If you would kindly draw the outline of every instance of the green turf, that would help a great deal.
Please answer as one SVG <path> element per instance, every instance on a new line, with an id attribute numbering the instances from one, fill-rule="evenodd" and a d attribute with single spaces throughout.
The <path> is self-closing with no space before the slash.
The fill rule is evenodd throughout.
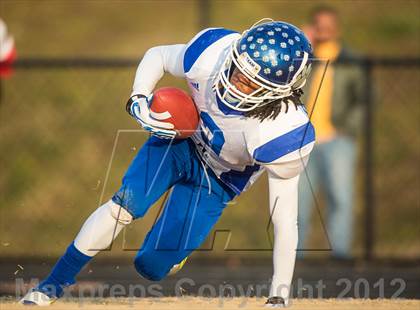
<path id="1" fill-rule="evenodd" d="M 145 140 L 145 136 L 137 133 L 121 133 L 106 185 L 105 178 L 118 129 L 138 129 L 137 125 L 124 112 L 124 103 L 130 91 L 135 68 L 95 70 L 73 69 L 18 70 L 10 80 L 2 81 L 3 98 L 0 108 L 0 213 L 0 255 L 28 255 L 57 256 L 71 240 L 86 216 L 97 206 L 104 190 L 102 201 L 110 197 L 131 158 Z M 22 57 L 140 57 L 149 47 L 159 44 L 185 42 L 199 30 L 198 5 L 192 1 L 13 1 L 2 0 L 0 4 L 1 17 L 6 21 L 17 42 L 18 54 Z M 375 128 L 375 196 L 378 209 L 375 216 L 377 223 L 377 245 L 374 251 L 380 256 L 419 256 L 420 250 L 416 237 L 418 233 L 419 176 L 416 170 L 419 154 L 418 139 L 419 100 L 418 96 L 419 70 L 379 69 L 374 72 L 376 97 Z M 348 45 L 365 54 L 401 57 L 419 55 L 419 4 L 415 1 L 394 2 L 388 1 L 334 1 L 334 5 L 343 16 L 343 33 Z M 262 179 L 252 190 L 227 209 L 216 229 L 232 229 L 230 248 L 265 249 L 270 246 L 265 229 L 268 220 L 266 180 Z M 262 17 L 269 16 L 301 25 L 316 1 L 211 1 L 211 26 L 223 26 L 239 30 L 243 29 Z M 124 243 L 118 241 L 111 255 L 130 255 L 122 249 L 136 249 L 159 211 L 155 207 L 144 220 L 136 223 L 126 231 Z M 360 255 L 362 247 L 363 219 L 363 171 L 360 167 L 357 193 L 355 254 Z M 314 216 L 314 232 L 310 247 L 328 248 L 319 218 Z M 184 81 L 166 77 L 160 84 L 185 87 Z M 222 255 L 227 235 L 216 239 L 216 255 Z M 204 251 L 202 255 L 214 255 Z"/>

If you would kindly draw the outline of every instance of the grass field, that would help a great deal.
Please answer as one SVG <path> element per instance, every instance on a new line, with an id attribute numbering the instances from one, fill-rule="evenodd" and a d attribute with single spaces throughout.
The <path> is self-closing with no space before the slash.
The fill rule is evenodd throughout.
<path id="1" fill-rule="evenodd" d="M 123 133 L 119 139 L 111 165 L 110 160 L 118 129 L 140 129 L 125 113 L 124 105 L 131 88 L 135 67 L 98 69 L 69 67 L 58 69 L 19 69 L 10 79 L 2 80 L 2 100 L 0 104 L 0 150 L 8 150 L 0 153 L 0 257 L 55 257 L 61 254 L 77 232 L 86 217 L 102 202 L 110 198 L 120 184 L 120 180 L 132 158 L 146 139 L 138 133 Z M 186 42 L 200 29 L 197 1 L 42 1 L 15 1 L 1 0 L 0 11 L 16 41 L 19 58 L 30 57 L 124 57 L 139 58 L 152 45 Z M 374 151 L 374 195 L 378 209 L 375 215 L 375 256 L 380 257 L 418 257 L 420 253 L 418 221 L 419 177 L 416 167 L 420 153 L 417 122 L 420 116 L 418 94 L 414 91 L 419 83 L 419 70 L 415 68 L 380 68 L 373 73 L 375 96 Z M 419 1 L 330 1 L 339 11 L 343 20 L 343 36 L 348 45 L 362 54 L 398 57 L 419 55 Z M 263 177 L 253 188 L 235 201 L 236 205 L 226 209 L 215 230 L 232 231 L 229 249 L 266 249 L 271 247 L 265 228 L 269 219 L 268 208 L 267 181 Z M 300 25 L 306 22 L 308 13 L 315 5 L 326 1 L 307 1 L 261 1 L 211 1 L 210 25 L 241 30 L 262 17 L 270 16 Z M 150 210 L 145 218 L 131 225 L 124 233 L 124 240 L 118 239 L 110 256 L 133 256 L 126 250 L 138 248 L 159 212 L 157 207 Z M 353 254 L 358 258 L 362 256 L 364 219 L 363 200 L 363 148 L 361 148 L 355 211 L 355 238 Z M 314 212 L 311 237 L 305 248 L 328 250 L 330 246 L 322 222 L 325 216 Z M 217 236 L 214 255 L 225 256 L 226 236 Z M 182 80 L 167 77 L 158 86 L 186 87 Z M 329 251 L 310 254 L 327 256 Z M 261 255 L 272 255 L 267 251 L 260 251 Z M 197 254 L 209 256 L 208 250 Z"/>
<path id="2" fill-rule="evenodd" d="M 130 309 L 134 308 L 139 309 L 179 310 L 190 309 L 236 309 L 240 308 L 251 309 L 259 309 L 263 308 L 265 300 L 252 298 L 230 298 L 226 299 L 210 298 L 190 297 L 174 298 L 146 298 L 137 300 L 129 299 L 124 299 L 118 300 L 114 299 L 106 300 L 80 301 L 57 302 L 48 309 L 63 309 L 63 310 L 80 308 L 92 310 L 95 309 Z M 376 300 L 348 299 L 339 300 L 335 299 L 302 299 L 298 300 L 293 300 L 291 309 L 295 310 L 304 309 L 356 309 L 362 310 L 379 309 L 383 310 L 398 309 L 414 309 L 418 310 L 420 307 L 420 300 L 394 300 L 380 299 Z M 14 310 L 15 309 L 23 309 L 27 307 L 8 301 L 4 301 L 0 303 L 0 309 Z"/>

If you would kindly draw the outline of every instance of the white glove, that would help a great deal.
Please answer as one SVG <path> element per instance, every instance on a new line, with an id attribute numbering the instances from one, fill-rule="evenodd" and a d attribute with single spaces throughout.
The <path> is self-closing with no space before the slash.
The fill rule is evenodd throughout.
<path id="1" fill-rule="evenodd" d="M 154 135 L 160 138 L 171 139 L 175 138 L 176 134 L 177 134 L 175 130 L 173 130 L 174 124 L 167 122 L 162 121 L 171 117 L 168 112 L 157 113 L 150 110 L 150 105 L 152 101 L 153 95 L 148 96 L 140 95 L 133 95 L 127 103 L 126 108 L 127 112 L 146 130 L 150 132 Z"/>

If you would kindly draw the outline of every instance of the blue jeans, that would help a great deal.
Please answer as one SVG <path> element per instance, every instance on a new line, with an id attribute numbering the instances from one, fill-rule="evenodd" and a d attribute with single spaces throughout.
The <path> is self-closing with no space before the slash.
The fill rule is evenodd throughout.
<path id="1" fill-rule="evenodd" d="M 326 231 L 330 240 L 332 249 L 332 255 L 341 258 L 347 258 L 351 257 L 351 246 L 353 235 L 353 197 L 356 149 L 354 141 L 351 138 L 340 136 L 328 142 L 317 144 L 311 154 L 306 170 L 301 176 L 299 186 L 299 213 L 298 217 L 299 231 L 299 240 L 298 249 L 305 250 L 305 241 L 307 238 L 311 215 L 314 204 L 314 196 L 321 188 L 324 190 L 327 206 L 327 224 Z"/>
<path id="2" fill-rule="evenodd" d="M 193 251 L 200 246 L 222 213 L 228 202 L 234 198 L 235 194 L 232 190 L 222 183 L 210 169 L 205 169 L 196 152 L 194 143 L 189 139 L 172 141 L 151 137 L 141 149 L 129 167 L 123 179 L 121 189 L 112 197 L 113 201 L 123 207 L 136 219 L 144 216 L 148 210 L 167 190 L 172 189 L 162 214 L 147 235 L 135 259 L 134 263 L 138 272 L 144 277 L 151 280 L 159 280 L 166 276 L 172 266 L 179 263 Z"/>

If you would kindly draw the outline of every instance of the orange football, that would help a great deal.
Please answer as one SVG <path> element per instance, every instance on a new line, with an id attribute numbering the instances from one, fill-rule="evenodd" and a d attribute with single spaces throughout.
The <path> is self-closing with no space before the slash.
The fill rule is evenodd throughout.
<path id="1" fill-rule="evenodd" d="M 199 116 L 194 102 L 190 95 L 181 89 L 173 87 L 164 87 L 156 90 L 154 93 L 150 108 L 152 112 L 151 116 L 153 117 L 153 112 L 157 113 L 161 113 L 159 119 L 155 117 L 159 121 L 169 122 L 173 124 L 174 128 L 177 132 L 177 138 L 187 138 L 195 132 L 199 123 Z"/>

